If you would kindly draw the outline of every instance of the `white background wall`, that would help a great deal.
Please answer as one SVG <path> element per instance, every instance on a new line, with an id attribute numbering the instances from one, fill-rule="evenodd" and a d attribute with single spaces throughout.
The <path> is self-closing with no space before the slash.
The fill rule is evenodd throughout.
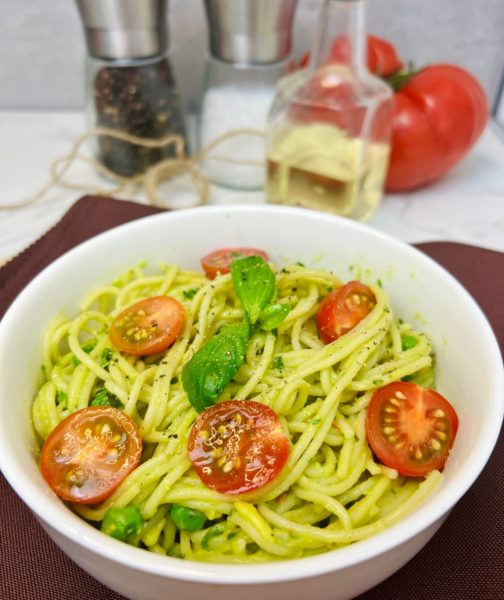
<path id="1" fill-rule="evenodd" d="M 84 40 L 76 7 L 72 0 L 0 0 L 0 108 L 80 108 L 83 104 L 83 60 L 85 52 Z M 438 62 L 451 62 L 468 68 L 479 78 L 493 103 L 504 68 L 504 0 L 369 0 L 369 31 L 393 40 L 405 60 L 413 59 L 416 66 Z M 191 108 L 195 106 L 202 80 L 206 40 L 206 30 L 202 0 L 171 0 L 170 18 L 174 64 L 182 91 Z M 302 53 L 308 45 L 319 0 L 299 0 L 295 32 L 296 54 Z"/>

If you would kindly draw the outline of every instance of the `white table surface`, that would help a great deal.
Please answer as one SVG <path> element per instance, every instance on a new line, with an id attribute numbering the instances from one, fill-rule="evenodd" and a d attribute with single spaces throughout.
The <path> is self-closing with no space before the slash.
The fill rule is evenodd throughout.
<path id="1" fill-rule="evenodd" d="M 459 241 L 497 250 L 504 251 L 504 134 L 495 124 L 491 123 L 470 155 L 442 180 L 426 188 L 406 195 L 400 194 L 386 196 L 380 209 L 369 225 L 404 241 L 412 243 L 437 240 Z M 0 169 L 1 183 L 0 206 L 17 202 L 34 194 L 48 179 L 49 166 L 55 158 L 67 153 L 74 142 L 85 129 L 83 114 L 75 112 L 22 112 L 0 111 Z M 17 254 L 55 224 L 67 209 L 81 196 L 81 192 L 56 188 L 50 191 L 42 200 L 31 206 L 15 210 L 0 210 L 0 262 Z M 212 187 L 209 204 L 264 203 L 263 192 L 238 192 Z M 194 200 L 196 195 L 179 187 L 178 193 L 172 186 L 170 206 L 185 207 Z M 93 176 L 88 166 L 80 163 L 69 172 L 73 181 L 87 181 Z"/>

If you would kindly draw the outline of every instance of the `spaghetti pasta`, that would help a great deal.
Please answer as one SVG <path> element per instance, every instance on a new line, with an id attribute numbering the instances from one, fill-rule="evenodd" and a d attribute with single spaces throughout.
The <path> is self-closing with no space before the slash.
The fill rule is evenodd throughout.
<path id="1" fill-rule="evenodd" d="M 225 325 L 241 321 L 244 315 L 228 274 L 209 280 L 202 274 L 163 264 L 156 275 L 147 274 L 145 265 L 139 265 L 108 285 L 91 293 L 82 304 L 82 311 L 73 318 L 58 317 L 49 327 L 44 341 L 43 360 L 44 381 L 33 404 L 33 423 L 42 441 L 70 413 L 90 405 L 99 390 L 105 390 L 137 424 L 145 446 L 141 463 L 102 504 L 93 506 L 73 505 L 75 512 L 98 526 L 109 508 L 137 506 L 144 520 L 143 530 L 135 543 L 154 552 L 187 559 L 226 562 L 252 562 L 293 558 L 323 552 L 366 538 L 398 520 L 415 507 L 438 484 L 442 473 L 433 470 L 425 479 L 409 479 L 376 462 L 365 438 L 366 409 L 374 389 L 417 373 L 432 374 L 432 350 L 428 337 L 394 318 L 388 298 L 381 286 L 372 286 L 377 304 L 355 328 L 326 346 L 319 340 L 314 317 L 322 298 L 341 283 L 332 273 L 294 265 L 277 272 L 278 302 L 290 304 L 291 310 L 276 331 L 255 331 L 248 343 L 245 362 L 223 391 L 220 401 L 253 399 L 274 409 L 290 442 L 290 452 L 284 468 L 263 493 L 252 499 L 221 494 L 205 486 L 192 468 L 187 451 L 188 436 L 196 416 L 181 382 L 182 368 L 203 344 Z M 144 357 L 122 354 L 112 346 L 107 332 L 113 319 L 127 306 L 148 296 L 169 295 L 185 305 L 186 315 L 183 333 L 165 353 Z M 174 503 L 203 512 L 207 520 L 204 528 L 194 532 L 178 529 L 167 510 Z M 404 350 L 401 345 L 401 335 L 414 336 L 416 344 Z"/>

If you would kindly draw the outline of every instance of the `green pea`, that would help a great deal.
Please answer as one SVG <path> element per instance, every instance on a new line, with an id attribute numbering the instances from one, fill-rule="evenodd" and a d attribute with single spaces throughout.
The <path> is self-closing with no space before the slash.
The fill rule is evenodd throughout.
<path id="1" fill-rule="evenodd" d="M 101 527 L 101 531 L 110 536 L 121 541 L 130 542 L 141 533 L 143 522 L 140 512 L 136 506 L 127 506 L 122 508 L 109 508 L 105 514 Z"/>
<path id="2" fill-rule="evenodd" d="M 410 349 L 414 347 L 418 344 L 418 339 L 412 336 L 402 336 L 401 339 L 402 346 L 402 350 L 405 351 Z"/>
<path id="3" fill-rule="evenodd" d="M 201 511 L 185 507 L 177 504 L 172 504 L 170 512 L 170 516 L 174 524 L 181 530 L 186 530 L 192 532 L 194 532 L 202 529 L 206 522 L 206 516 Z"/>

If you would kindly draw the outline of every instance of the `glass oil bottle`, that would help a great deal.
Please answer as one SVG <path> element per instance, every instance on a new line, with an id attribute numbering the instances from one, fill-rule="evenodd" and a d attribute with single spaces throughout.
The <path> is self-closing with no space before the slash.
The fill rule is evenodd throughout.
<path id="1" fill-rule="evenodd" d="M 298 206 L 329 212 L 363 221 L 368 220 L 377 209 L 381 200 L 389 160 L 392 104 L 392 91 L 388 85 L 368 72 L 366 65 L 366 31 L 365 24 L 366 0 L 323 0 L 316 33 L 307 67 L 299 70 L 281 81 L 269 116 L 267 142 L 267 200 L 272 203 Z"/>

